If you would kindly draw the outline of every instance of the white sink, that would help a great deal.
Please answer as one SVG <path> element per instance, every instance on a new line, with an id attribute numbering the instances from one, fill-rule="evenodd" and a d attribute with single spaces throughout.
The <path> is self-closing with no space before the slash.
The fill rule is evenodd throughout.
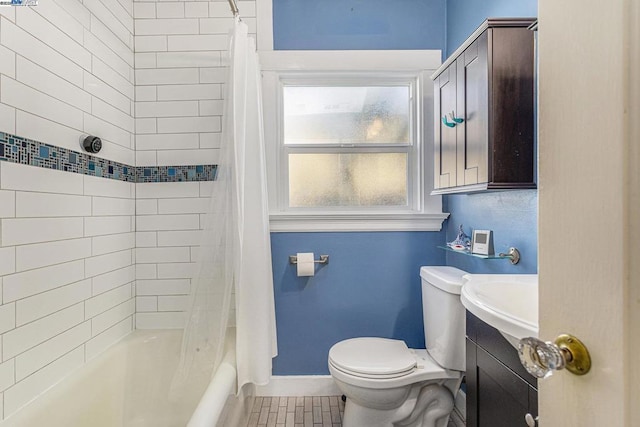
<path id="1" fill-rule="evenodd" d="M 520 338 L 528 337 L 538 337 L 538 274 L 520 275 L 494 274 L 490 275 L 478 274 L 469 274 L 464 276 L 465 281 L 461 293 L 461 300 L 466 309 L 485 322 L 496 329 L 517 349 Z"/>

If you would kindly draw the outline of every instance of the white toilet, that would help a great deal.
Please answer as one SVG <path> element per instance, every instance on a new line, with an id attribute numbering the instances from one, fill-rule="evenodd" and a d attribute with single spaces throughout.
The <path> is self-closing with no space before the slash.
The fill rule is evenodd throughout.
<path id="1" fill-rule="evenodd" d="M 403 341 L 383 338 L 353 338 L 336 343 L 329 351 L 329 370 L 337 385 L 347 398 L 343 421 L 343 427 L 446 427 L 449 417 L 454 405 L 454 396 L 460 385 L 465 369 L 465 310 L 460 301 L 460 293 L 465 272 L 452 267 L 421 267 L 423 314 L 426 349 L 409 349 Z"/>

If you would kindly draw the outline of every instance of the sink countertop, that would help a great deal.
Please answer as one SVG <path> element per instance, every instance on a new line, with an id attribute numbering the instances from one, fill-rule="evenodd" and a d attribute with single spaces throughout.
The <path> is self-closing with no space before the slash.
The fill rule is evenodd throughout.
<path id="1" fill-rule="evenodd" d="M 538 274 L 513 275 L 505 274 L 469 274 L 464 276 L 465 281 L 461 294 L 461 300 L 466 309 L 489 325 L 495 328 L 517 349 L 520 338 L 538 336 Z"/>

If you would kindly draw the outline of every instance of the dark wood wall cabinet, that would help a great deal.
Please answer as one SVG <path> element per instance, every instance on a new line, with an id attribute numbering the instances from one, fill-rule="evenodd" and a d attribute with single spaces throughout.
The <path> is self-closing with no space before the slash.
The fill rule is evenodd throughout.
<path id="1" fill-rule="evenodd" d="M 537 416 L 537 380 L 527 372 L 521 365 L 516 351 L 498 331 L 471 314 L 467 311 L 466 380 L 466 397 L 467 401 L 466 416 L 466 427 L 503 427 L 528 426 L 525 418 L 528 413 L 533 421 Z"/>
<path id="2" fill-rule="evenodd" d="M 435 123 L 434 190 L 432 194 L 439 194 L 508 189 L 535 189 L 535 141 L 534 137 L 535 83 L 534 33 L 528 28 L 536 19 L 488 19 L 445 62 L 431 77 L 434 81 Z"/>

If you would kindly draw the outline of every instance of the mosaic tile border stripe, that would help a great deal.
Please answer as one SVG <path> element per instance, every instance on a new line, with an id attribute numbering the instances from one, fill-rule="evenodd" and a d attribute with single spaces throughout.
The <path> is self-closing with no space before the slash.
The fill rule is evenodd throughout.
<path id="1" fill-rule="evenodd" d="M 177 182 L 202 181 L 215 181 L 217 165 L 160 166 L 155 167 L 145 166 L 136 167 L 117 162 L 95 157 L 90 155 L 24 138 L 6 133 L 0 131 L 0 161 L 4 161 L 87 175 L 136 183 Z"/>
<path id="2" fill-rule="evenodd" d="M 175 182 L 198 181 L 211 181 L 215 180 L 217 168 L 217 165 L 194 165 L 190 166 L 169 166 L 147 167 L 136 167 L 136 183 L 161 182 Z"/>

